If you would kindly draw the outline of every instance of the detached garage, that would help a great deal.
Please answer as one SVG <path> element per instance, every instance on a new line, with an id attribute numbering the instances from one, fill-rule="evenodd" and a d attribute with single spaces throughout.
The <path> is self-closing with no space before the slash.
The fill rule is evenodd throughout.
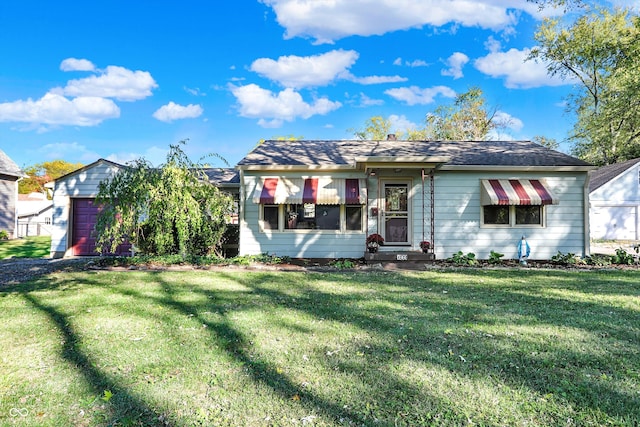
<path id="1" fill-rule="evenodd" d="M 100 181 L 110 178 L 123 166 L 105 159 L 101 159 L 93 163 L 57 179 L 54 184 L 53 195 L 53 215 L 51 253 L 51 257 L 57 258 L 67 256 L 79 256 L 98 255 L 95 250 L 96 240 L 94 229 L 99 211 L 99 207 L 94 203 Z M 129 249 L 124 245 L 117 250 L 121 253 L 126 253 Z"/>
<path id="2" fill-rule="evenodd" d="M 605 166 L 592 173 L 590 183 L 590 239 L 621 240 L 640 240 L 640 158 Z"/>

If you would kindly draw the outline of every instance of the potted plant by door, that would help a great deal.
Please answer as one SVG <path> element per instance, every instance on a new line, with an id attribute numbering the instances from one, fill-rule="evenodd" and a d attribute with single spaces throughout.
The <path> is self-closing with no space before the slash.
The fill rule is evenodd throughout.
<path id="1" fill-rule="evenodd" d="M 366 240 L 366 244 L 367 248 L 370 253 L 374 253 L 378 251 L 379 247 L 379 246 L 383 245 L 384 241 L 384 238 L 380 235 L 376 233 L 369 235 Z"/>
<path id="2" fill-rule="evenodd" d="M 420 244 L 420 248 L 421 248 L 423 253 L 428 253 L 429 250 L 431 246 L 431 243 L 428 241 L 421 241 Z"/>

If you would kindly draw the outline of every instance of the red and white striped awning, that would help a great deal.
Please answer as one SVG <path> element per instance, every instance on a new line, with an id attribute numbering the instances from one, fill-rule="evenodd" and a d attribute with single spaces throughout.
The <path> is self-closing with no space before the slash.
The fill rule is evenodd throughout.
<path id="1" fill-rule="evenodd" d="M 268 204 L 299 204 L 310 203 L 322 205 L 345 204 L 366 204 L 366 183 L 364 179 L 325 178 L 299 178 L 267 177 L 260 179 L 253 194 L 253 203 Z"/>
<path id="2" fill-rule="evenodd" d="M 542 180 L 530 179 L 532 180 L 518 179 L 490 179 L 486 180 L 481 180 L 481 203 L 483 206 L 490 205 L 541 205 L 558 204 L 558 200 Z"/>

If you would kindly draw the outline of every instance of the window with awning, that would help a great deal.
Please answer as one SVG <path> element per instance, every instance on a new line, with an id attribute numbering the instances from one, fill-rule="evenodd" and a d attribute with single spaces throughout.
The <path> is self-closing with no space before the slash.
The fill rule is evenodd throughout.
<path id="1" fill-rule="evenodd" d="M 530 206 L 553 205 L 558 204 L 558 199 L 548 187 L 543 180 L 533 179 L 483 179 L 481 182 L 481 202 L 482 206 L 500 205 L 501 206 Z"/>
<path id="2" fill-rule="evenodd" d="M 366 184 L 364 179 L 334 178 L 299 178 L 267 177 L 260 179 L 252 198 L 254 203 L 275 205 L 284 204 L 302 204 L 335 205 L 347 204 L 351 205 L 366 204 Z"/>

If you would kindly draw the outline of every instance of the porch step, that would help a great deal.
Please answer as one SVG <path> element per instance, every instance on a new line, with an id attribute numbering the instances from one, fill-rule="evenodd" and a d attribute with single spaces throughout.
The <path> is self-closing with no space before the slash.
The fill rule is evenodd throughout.
<path id="1" fill-rule="evenodd" d="M 433 261 L 437 258 L 434 253 L 426 253 L 415 251 L 379 251 L 374 253 L 366 252 L 365 251 L 364 258 L 367 262 L 384 262 L 405 263 L 426 262 Z"/>

